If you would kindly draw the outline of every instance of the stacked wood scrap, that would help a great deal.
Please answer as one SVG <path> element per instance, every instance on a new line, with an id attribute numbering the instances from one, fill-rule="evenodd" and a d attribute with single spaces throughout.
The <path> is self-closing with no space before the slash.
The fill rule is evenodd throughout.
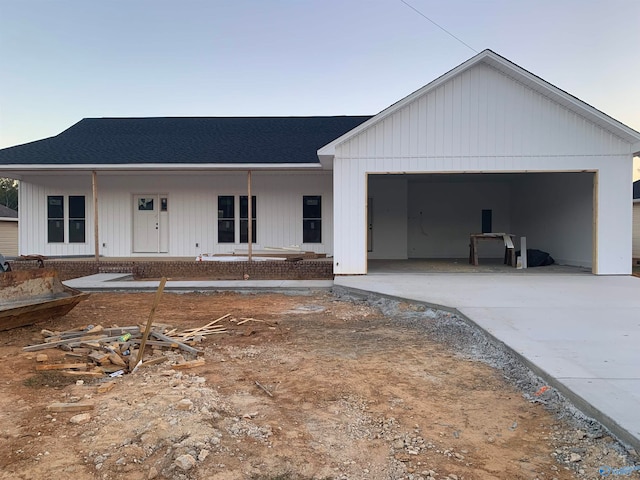
<path id="1" fill-rule="evenodd" d="M 42 329 L 43 342 L 22 348 L 27 352 L 36 352 L 54 348 L 65 350 L 65 361 L 61 363 L 49 363 L 47 354 L 37 354 L 36 359 L 36 370 L 60 370 L 66 375 L 103 377 L 107 375 L 116 376 L 132 372 L 141 367 L 172 361 L 163 351 L 178 350 L 192 359 L 181 361 L 171 367 L 177 369 L 193 368 L 204 364 L 204 360 L 196 357 L 204 352 L 194 347 L 208 336 L 229 333 L 231 328 L 253 322 L 263 324 L 275 330 L 275 323 L 248 317 L 235 318 L 230 314 L 226 314 L 200 327 L 188 328 L 181 331 L 164 324 L 152 324 L 146 344 L 153 348 L 144 350 L 143 355 L 152 350 L 152 354 L 141 356 L 141 364 L 137 364 L 140 345 L 143 337 L 143 329 L 139 326 L 130 326 L 105 328 L 99 325 L 83 327 L 73 330 L 58 332 Z"/>
<path id="2" fill-rule="evenodd" d="M 153 325 L 150 335 L 151 339 L 145 343 L 152 347 L 153 354 L 141 357 L 141 364 L 137 365 L 139 347 L 142 340 L 142 333 L 139 326 L 132 326 L 105 328 L 101 326 L 91 326 L 68 331 L 56 332 L 42 329 L 43 343 L 31 345 L 23 348 L 24 351 L 33 352 L 54 348 L 65 349 L 66 362 L 61 363 L 48 363 L 48 355 L 37 355 L 36 371 L 51 370 L 59 370 L 66 375 L 102 377 L 106 375 L 115 376 L 134 371 L 138 367 L 170 361 L 168 357 L 156 351 L 177 349 L 195 357 L 203 352 L 177 339 L 163 334 L 168 327 L 164 325 Z"/>
<path id="3" fill-rule="evenodd" d="M 303 260 L 312 260 L 322 258 L 326 258 L 326 254 L 318 253 L 311 251 L 306 251 L 301 249 L 300 246 L 294 245 L 286 247 L 277 247 L 267 246 L 262 249 L 252 249 L 252 255 L 262 257 L 272 257 L 283 258 L 287 261 L 292 262 Z M 239 256 L 248 256 L 248 249 L 235 249 L 232 255 Z"/>

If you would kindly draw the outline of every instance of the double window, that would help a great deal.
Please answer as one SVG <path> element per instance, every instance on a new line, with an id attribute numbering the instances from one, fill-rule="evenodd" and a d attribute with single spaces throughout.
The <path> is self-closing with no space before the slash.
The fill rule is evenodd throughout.
<path id="1" fill-rule="evenodd" d="M 303 243 L 322 243 L 322 235 L 321 226 L 322 222 L 321 207 L 321 196 L 317 195 L 318 196 L 303 196 Z"/>
<path id="2" fill-rule="evenodd" d="M 222 195 L 218 197 L 218 243 L 236 243 L 236 236 L 238 239 L 238 243 L 248 243 L 248 223 L 249 219 L 248 210 L 248 196 Z M 257 209 L 256 196 L 252 196 L 252 243 L 256 243 L 257 217 Z"/>
<path id="3" fill-rule="evenodd" d="M 52 195 L 47 197 L 47 237 L 49 243 L 85 243 L 86 239 L 86 205 L 85 196 L 69 195 L 71 196 L 57 195 Z"/>

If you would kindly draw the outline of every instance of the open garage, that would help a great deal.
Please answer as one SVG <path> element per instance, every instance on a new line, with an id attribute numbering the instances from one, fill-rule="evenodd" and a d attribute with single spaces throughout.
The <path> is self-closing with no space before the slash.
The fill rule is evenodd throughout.
<path id="1" fill-rule="evenodd" d="M 465 259 L 469 256 L 470 234 L 485 232 L 502 232 L 513 235 L 515 248 L 519 248 L 520 237 L 527 237 L 527 248 L 549 252 L 558 264 L 592 268 L 594 251 L 593 233 L 594 213 L 593 205 L 594 173 L 546 172 L 541 173 L 368 175 L 367 221 L 368 235 L 367 241 L 368 259 Z M 480 259 L 504 259 L 504 243 L 498 237 L 496 242 L 480 242 L 478 255 Z"/>
<path id="2" fill-rule="evenodd" d="M 471 235 L 481 233 L 503 233 L 514 242 L 513 255 L 521 237 L 526 237 L 527 248 L 547 252 L 560 264 L 586 268 L 597 274 L 631 274 L 631 178 L 633 155 L 640 150 L 640 134 L 575 97 L 487 49 L 378 114 L 317 151 L 324 168 L 333 168 L 334 224 L 334 273 L 338 275 L 367 274 L 368 259 L 468 258 Z M 479 242 L 475 251 L 480 259 L 503 257 L 505 242 Z"/>

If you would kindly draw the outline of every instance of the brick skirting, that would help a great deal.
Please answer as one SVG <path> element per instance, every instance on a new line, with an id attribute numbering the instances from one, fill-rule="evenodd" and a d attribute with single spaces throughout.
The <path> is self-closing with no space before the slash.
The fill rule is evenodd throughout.
<path id="1" fill-rule="evenodd" d="M 56 269 L 61 280 L 68 280 L 98 273 L 130 273 L 137 279 L 164 277 L 178 279 L 223 280 L 245 280 L 245 275 L 254 280 L 333 280 L 333 265 L 331 261 L 306 260 L 295 262 L 274 261 L 270 262 L 229 262 L 141 261 L 134 262 L 101 260 L 100 262 L 92 261 L 77 261 L 56 259 L 44 260 L 45 267 Z M 34 261 L 15 260 L 9 262 L 13 270 L 23 270 L 38 268 L 38 262 Z"/>
<path id="2" fill-rule="evenodd" d="M 103 260 L 99 262 L 91 261 L 75 261 L 58 259 L 44 260 L 45 267 L 57 270 L 60 280 L 66 280 L 101 273 L 130 273 L 137 279 L 147 279 L 164 277 L 178 279 L 237 280 L 245 279 L 245 275 L 254 280 L 294 280 L 333 279 L 333 265 L 331 261 L 320 261 L 306 260 L 297 262 L 275 261 L 245 262 L 240 261 L 228 262 L 208 261 L 204 262 L 186 261 L 115 261 Z M 21 270 L 38 268 L 38 263 L 33 261 L 14 260 L 9 262 L 13 270 Z"/>

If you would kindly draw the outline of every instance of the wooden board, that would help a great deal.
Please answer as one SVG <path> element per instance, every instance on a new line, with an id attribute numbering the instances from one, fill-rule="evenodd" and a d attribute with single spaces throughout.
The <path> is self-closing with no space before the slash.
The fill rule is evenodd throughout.
<path id="1" fill-rule="evenodd" d="M 96 407 L 93 403 L 78 402 L 76 403 L 54 403 L 46 407 L 48 411 L 57 412 L 80 412 L 92 410 Z"/>
<path id="2" fill-rule="evenodd" d="M 177 370 L 193 368 L 198 367 L 205 365 L 205 360 L 203 359 L 197 359 L 195 360 L 189 361 L 182 363 L 176 364 L 171 366 L 172 369 L 176 369 Z"/>
<path id="3" fill-rule="evenodd" d="M 60 370 L 73 369 L 87 369 L 87 363 L 63 363 L 59 364 L 52 364 L 36 365 L 36 371 Z"/>

